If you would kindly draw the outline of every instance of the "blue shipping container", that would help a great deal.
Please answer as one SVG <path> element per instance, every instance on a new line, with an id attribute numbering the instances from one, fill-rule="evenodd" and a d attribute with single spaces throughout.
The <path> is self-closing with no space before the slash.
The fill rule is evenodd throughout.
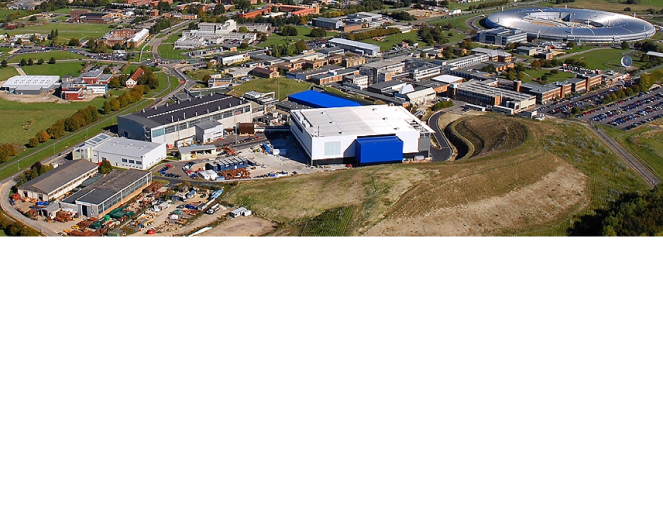
<path id="1" fill-rule="evenodd" d="M 365 165 L 383 163 L 401 162 L 403 158 L 403 141 L 395 136 L 378 136 L 376 137 L 368 137 L 358 138 L 355 143 L 355 156 L 356 160 L 359 165 Z"/>

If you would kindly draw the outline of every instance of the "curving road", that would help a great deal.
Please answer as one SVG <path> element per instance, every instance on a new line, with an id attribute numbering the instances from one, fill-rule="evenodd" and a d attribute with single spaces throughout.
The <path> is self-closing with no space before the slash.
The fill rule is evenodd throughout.
<path id="1" fill-rule="evenodd" d="M 431 144 L 431 157 L 434 162 L 443 162 L 448 160 L 453 154 L 453 150 L 445 135 L 443 133 L 439 126 L 439 117 L 445 112 L 441 111 L 433 114 L 428 120 L 429 127 L 435 132 L 434 135 L 439 148 L 433 147 Z"/>

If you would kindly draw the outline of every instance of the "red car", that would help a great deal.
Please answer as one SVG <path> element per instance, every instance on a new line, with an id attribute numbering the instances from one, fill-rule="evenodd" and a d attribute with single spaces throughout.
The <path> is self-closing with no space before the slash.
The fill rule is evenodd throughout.
<path id="1" fill-rule="evenodd" d="M 155 229 L 149 229 L 147 232 L 148 235 L 154 235 L 156 233 Z"/>

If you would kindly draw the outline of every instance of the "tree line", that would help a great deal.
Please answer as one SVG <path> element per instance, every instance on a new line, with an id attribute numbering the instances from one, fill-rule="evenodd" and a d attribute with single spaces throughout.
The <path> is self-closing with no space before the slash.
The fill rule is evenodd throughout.
<path id="1" fill-rule="evenodd" d="M 388 28 L 378 28 L 370 30 L 352 33 L 344 37 L 348 38 L 346 39 L 359 41 L 376 37 L 380 37 L 400 33 L 400 29 L 393 27 Z"/>
<path id="2" fill-rule="evenodd" d="M 660 185 L 644 193 L 633 193 L 625 194 L 609 208 L 597 211 L 593 214 L 584 216 L 569 229 L 569 235 L 574 236 L 659 236 L 663 235 L 663 187 Z"/>
<path id="3" fill-rule="evenodd" d="M 19 222 L 16 222 L 4 214 L 0 213 L 0 230 L 4 231 L 7 236 L 39 236 L 39 233 L 33 229 Z"/>

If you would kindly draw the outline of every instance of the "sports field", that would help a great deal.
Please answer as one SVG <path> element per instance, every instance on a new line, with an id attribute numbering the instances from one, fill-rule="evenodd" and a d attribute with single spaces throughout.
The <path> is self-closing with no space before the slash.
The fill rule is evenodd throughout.
<path id="1" fill-rule="evenodd" d="M 3 29 L 3 33 L 6 33 L 10 35 L 35 33 L 44 34 L 50 34 L 52 30 L 57 29 L 58 33 L 57 43 L 64 44 L 72 38 L 78 38 L 79 40 L 91 38 L 96 39 L 107 33 L 110 29 L 107 25 L 90 23 L 77 23 L 47 22 L 43 24 L 37 24 L 10 30 Z"/>
<path id="2" fill-rule="evenodd" d="M 297 32 L 297 36 L 282 36 L 277 34 L 273 34 L 269 36 L 264 42 L 257 45 L 258 47 L 262 47 L 271 46 L 275 44 L 283 44 L 289 42 L 295 42 L 302 38 L 305 42 L 311 38 L 306 37 L 311 31 L 313 27 L 296 26 Z"/>

